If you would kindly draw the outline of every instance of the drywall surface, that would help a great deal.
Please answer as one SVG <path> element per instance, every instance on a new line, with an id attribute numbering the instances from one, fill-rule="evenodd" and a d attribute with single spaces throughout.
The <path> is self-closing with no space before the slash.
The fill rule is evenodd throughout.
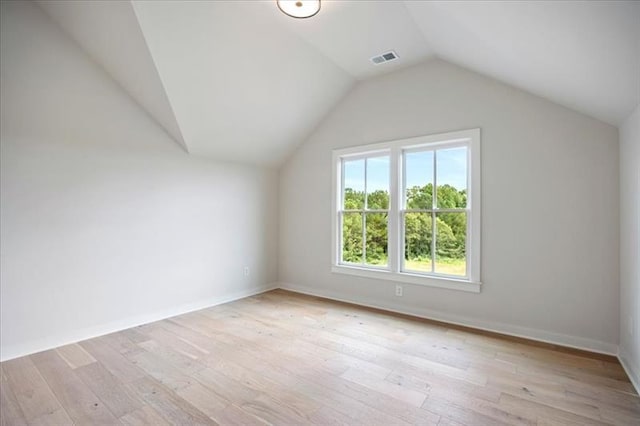
<path id="1" fill-rule="evenodd" d="M 131 1 L 86 1 L 38 0 L 37 4 L 75 40 L 98 63 L 118 82 L 123 85 L 127 92 L 182 146 L 188 150 L 163 86 L 141 30 Z"/>
<path id="2" fill-rule="evenodd" d="M 2 2 L 1 25 L 1 238 L 1 358 L 6 359 L 262 291 L 276 279 L 277 232 L 277 174 L 274 170 L 219 163 L 187 155 L 136 103 L 51 22 L 41 10 L 29 2 Z M 247 277 L 244 273 L 244 266 L 251 268 Z"/>
<path id="3" fill-rule="evenodd" d="M 359 83 L 280 170 L 280 239 L 279 278 L 283 287 L 386 308 L 609 353 L 617 353 L 619 322 L 619 255 L 618 139 L 617 128 L 440 60 L 432 60 L 421 65 Z M 394 296 L 394 282 L 331 273 L 331 149 L 479 127 L 482 134 L 482 290 L 480 294 L 404 284 L 404 297 Z"/>
<path id="4" fill-rule="evenodd" d="M 628 118 L 620 128 L 620 266 L 621 273 L 620 278 L 620 356 L 636 387 L 640 392 L 640 237 L 640 105 Z"/>

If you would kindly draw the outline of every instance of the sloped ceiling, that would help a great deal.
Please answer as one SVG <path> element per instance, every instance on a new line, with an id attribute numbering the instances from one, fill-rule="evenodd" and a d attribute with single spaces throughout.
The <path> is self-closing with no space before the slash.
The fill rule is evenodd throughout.
<path id="1" fill-rule="evenodd" d="M 408 8 L 426 38 L 441 58 L 518 87 L 614 125 L 620 124 L 640 102 L 640 2 L 594 1 L 525 1 L 521 2 L 406 2 Z"/>
<path id="2" fill-rule="evenodd" d="M 404 3 L 400 1 L 336 1 L 324 2 L 320 13 L 309 20 L 298 20 L 289 18 L 282 14 L 275 13 L 272 2 L 262 2 L 252 7 L 260 10 L 264 19 L 277 18 L 280 25 L 289 29 L 337 64 L 355 78 L 361 80 L 377 74 L 389 72 L 415 64 L 433 56 L 434 52 L 421 33 Z M 370 58 L 393 49 L 398 55 L 400 60 L 379 65 L 373 65 Z"/>
<path id="3" fill-rule="evenodd" d="M 310 20 L 296 20 L 282 14 L 273 1 L 45 1 L 39 2 L 43 9 L 129 92 L 170 135 L 191 153 L 223 160 L 269 165 L 279 165 L 357 81 L 400 69 L 436 56 L 500 80 L 616 126 L 621 123 L 640 101 L 640 2 L 526 2 L 323 1 L 322 11 Z M 397 61 L 374 66 L 369 58 L 392 49 L 400 56 Z"/>
<path id="4" fill-rule="evenodd" d="M 298 37 L 294 36 L 274 19 L 265 19 L 251 3 L 235 2 L 185 2 L 162 1 L 158 2 L 135 2 L 134 6 L 140 23 L 191 152 L 226 159 L 256 163 L 278 164 L 295 144 L 303 140 L 325 114 L 351 86 L 353 79 L 346 72 Z M 274 4 L 270 10 L 274 18 L 280 18 L 281 14 Z"/>
<path id="5" fill-rule="evenodd" d="M 187 147 L 155 66 L 154 61 L 149 52 L 131 3 L 124 1 L 70 1 L 44 0 L 37 2 L 55 21 L 81 45 L 87 53 L 107 71 L 185 150 Z"/>

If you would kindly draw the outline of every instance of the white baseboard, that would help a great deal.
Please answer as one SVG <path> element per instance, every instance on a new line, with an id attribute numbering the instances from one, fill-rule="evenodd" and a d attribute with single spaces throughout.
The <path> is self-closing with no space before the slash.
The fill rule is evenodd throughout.
<path id="1" fill-rule="evenodd" d="M 314 288 L 281 282 L 279 286 L 282 289 L 300 293 L 368 307 L 376 308 L 392 312 L 459 325 L 482 330 L 494 332 L 511 336 L 525 338 L 552 344 L 609 355 L 617 356 L 619 347 L 615 344 L 574 336 L 517 326 L 456 315 L 428 309 L 409 308 L 390 302 L 381 303 L 370 301 L 355 300 L 333 292 L 328 292 Z"/>
<path id="2" fill-rule="evenodd" d="M 254 288 L 221 297 L 189 303 L 152 313 L 116 321 L 97 326 L 84 328 L 63 333 L 36 340 L 26 342 L 1 348 L 0 361 L 5 361 L 43 351 L 112 333 L 145 324 L 218 305 L 273 290 L 279 287 L 275 282 L 258 288 Z"/>
<path id="3" fill-rule="evenodd" d="M 627 357 L 623 350 L 621 350 L 618 356 L 618 358 L 625 371 L 631 382 L 635 388 L 637 393 L 640 394 L 640 372 L 634 367 L 632 363 L 628 361 Z"/>

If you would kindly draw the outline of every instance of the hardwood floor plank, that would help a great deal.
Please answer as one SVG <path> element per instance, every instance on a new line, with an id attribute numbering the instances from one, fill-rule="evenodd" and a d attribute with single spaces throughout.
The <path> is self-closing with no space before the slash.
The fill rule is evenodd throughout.
<path id="1" fill-rule="evenodd" d="M 170 426 L 170 424 L 152 408 L 146 405 L 124 416 L 119 419 L 123 425 L 132 426 L 147 426 L 151 425 L 156 426 Z"/>
<path id="2" fill-rule="evenodd" d="M 572 400 L 566 397 L 565 389 L 562 384 L 552 383 L 536 380 L 529 376 L 514 374 L 494 375 L 490 380 L 488 387 L 494 388 L 503 392 L 525 399 L 540 403 L 586 417 L 588 417 L 596 420 L 600 419 L 600 413 L 598 407 L 588 403 Z"/>
<path id="3" fill-rule="evenodd" d="M 351 368 L 344 373 L 340 377 L 376 391 L 405 402 L 411 405 L 418 407 L 422 406 L 427 397 L 427 393 L 405 387 L 400 384 L 387 381 L 383 378 L 373 376 L 369 373 L 353 368 Z"/>
<path id="4" fill-rule="evenodd" d="M 570 370 L 556 367 L 552 364 L 537 363 L 534 365 L 517 365 L 517 372 L 521 374 L 545 376 L 557 381 L 569 381 L 588 384 L 605 389 L 615 390 L 624 393 L 630 394 L 634 396 L 638 396 L 633 386 L 630 381 L 619 380 L 607 377 L 596 376 L 576 370 Z"/>
<path id="5" fill-rule="evenodd" d="M 600 407 L 601 418 L 606 422 L 613 424 L 621 424 L 636 425 L 640 425 L 640 416 L 637 411 L 618 407 L 617 408 L 607 407 Z"/>
<path id="6" fill-rule="evenodd" d="M 220 346 L 230 343 L 231 341 L 226 335 L 219 333 L 212 334 L 203 330 L 198 330 L 198 326 L 191 327 L 184 324 L 184 322 L 177 322 L 172 319 L 163 321 L 162 326 L 163 328 L 177 337 L 188 343 L 192 346 L 199 348 L 204 352 L 208 352 L 208 355 L 214 355 L 220 350 Z"/>
<path id="7" fill-rule="evenodd" d="M 376 424 L 430 424 L 441 416 L 431 412 L 417 407 L 369 388 L 357 383 L 340 378 L 331 378 L 327 377 L 317 381 L 327 391 L 319 390 L 326 398 L 326 404 L 333 407 L 342 407 L 342 412 L 348 415 L 354 401 L 361 403 L 360 410 L 354 418 L 358 421 L 362 420 Z M 336 395 L 338 400 L 342 405 L 336 405 Z"/>
<path id="8" fill-rule="evenodd" d="M 217 425 L 217 423 L 195 407 L 155 380 L 145 377 L 131 383 L 131 387 L 161 416 L 169 423 L 175 425 Z"/>
<path id="9" fill-rule="evenodd" d="M 145 332 L 147 336 L 150 340 L 138 344 L 143 347 L 152 340 L 172 348 L 172 350 L 183 355 L 193 360 L 206 356 L 210 354 L 208 350 L 193 344 L 179 335 L 172 333 L 165 328 L 165 321 L 163 321 L 156 324 L 158 325 Z"/>
<path id="10" fill-rule="evenodd" d="M 228 406 L 223 410 L 214 415 L 214 420 L 218 422 L 220 425 L 239 426 L 260 426 L 269 425 L 263 420 L 249 414 L 233 404 Z"/>
<path id="11" fill-rule="evenodd" d="M 9 385 L 8 380 L 1 365 L 0 366 L 0 426 L 8 426 L 13 425 L 18 426 L 27 425 L 27 422 L 16 398 L 12 390 Z"/>
<path id="12" fill-rule="evenodd" d="M 499 404 L 505 411 L 527 418 L 537 417 L 539 423 L 543 418 L 545 423 L 554 422 L 558 422 L 562 424 L 591 425 L 603 425 L 608 423 L 603 421 L 589 418 L 544 404 L 545 403 L 536 402 L 512 395 L 508 394 L 502 394 Z"/>
<path id="13" fill-rule="evenodd" d="M 74 424 L 65 410 L 61 408 L 61 409 L 51 412 L 45 414 L 35 418 L 33 420 L 29 420 L 29 425 L 36 426 L 52 426 L 69 425 Z"/>
<path id="14" fill-rule="evenodd" d="M 144 332 L 140 332 L 143 326 L 141 327 L 136 327 L 129 329 L 121 331 L 120 334 L 128 339 L 134 343 L 137 344 L 147 341 L 149 338 Z"/>
<path id="15" fill-rule="evenodd" d="M 467 426 L 455 421 L 448 418 L 443 418 L 439 421 L 438 426 Z"/>
<path id="16" fill-rule="evenodd" d="M 176 394 L 197 408 L 211 418 L 215 420 L 218 415 L 230 405 L 229 401 L 221 397 L 211 390 L 202 385 L 198 382 L 189 385 L 176 391 Z"/>
<path id="17" fill-rule="evenodd" d="M 326 425 L 349 426 L 356 424 L 354 419 L 330 407 L 323 405 L 315 411 L 309 415 L 308 419 L 311 423 L 321 425 Z"/>
<path id="18" fill-rule="evenodd" d="M 73 369 L 96 362 L 96 360 L 78 344 L 71 344 L 69 345 L 63 346 L 55 349 L 58 354 L 69 366 Z"/>
<path id="19" fill-rule="evenodd" d="M 205 369 L 194 373 L 194 378 L 200 383 L 216 393 L 220 397 L 224 399 L 230 404 L 235 404 L 239 406 L 254 399 L 261 393 L 253 389 L 240 382 L 230 378 L 223 374 L 210 368 Z"/>
<path id="20" fill-rule="evenodd" d="M 111 373 L 98 362 L 86 365 L 75 370 L 76 374 L 85 384 L 108 408 L 116 417 L 120 417 L 144 407 L 144 402 L 131 391 Z"/>
<path id="21" fill-rule="evenodd" d="M 6 374 L 9 385 L 15 396 L 18 403 L 21 408 L 25 418 L 30 424 L 35 423 L 44 425 L 65 424 L 69 424 L 72 422 L 68 415 L 37 368 L 29 357 L 22 357 L 2 363 L 3 370 Z"/>
<path id="22" fill-rule="evenodd" d="M 244 411 L 270 424 L 279 425 L 300 425 L 310 423 L 306 415 L 288 406 L 280 404 L 279 401 L 266 394 L 260 394 L 258 397 L 251 401 L 241 404 L 240 408 Z"/>
<path id="23" fill-rule="evenodd" d="M 97 360 L 119 380 L 124 383 L 134 381 L 145 377 L 147 374 L 131 362 L 118 351 L 114 349 L 107 343 L 107 339 L 100 338 L 96 338 L 78 343 Z"/>
<path id="24" fill-rule="evenodd" d="M 145 349 L 143 349 L 120 332 L 116 332 L 118 333 L 113 333 L 100 337 L 100 340 L 122 355 L 127 355 L 141 352 Z"/>
<path id="25" fill-rule="evenodd" d="M 166 343 L 160 343 L 155 340 L 149 340 L 138 345 L 147 351 L 157 356 L 183 373 L 189 375 L 196 371 L 203 369 L 205 366 L 201 363 L 197 361 L 197 358 L 192 357 Z"/>
<path id="26" fill-rule="evenodd" d="M 440 415 L 443 418 L 455 421 L 465 425 L 487 425 L 498 426 L 511 424 L 504 421 L 480 413 L 466 406 L 453 403 L 449 401 L 437 398 L 430 398 L 424 403 L 423 407 L 428 410 Z M 528 424 L 524 422 L 519 424 Z"/>
<path id="27" fill-rule="evenodd" d="M 190 375 L 185 373 L 162 358 L 155 354 L 150 352 L 145 351 L 137 354 L 130 357 L 131 361 L 148 375 L 172 390 L 175 390 L 192 384 L 195 380 Z M 195 373 L 193 370 L 191 374 Z"/>
<path id="28" fill-rule="evenodd" d="M 595 405 L 616 409 L 621 409 L 630 411 L 636 414 L 640 414 L 640 398 L 631 394 L 598 388 L 591 385 L 570 383 L 564 385 L 565 391 L 565 397 L 574 401 L 580 401 Z"/>
<path id="29" fill-rule="evenodd" d="M 77 424 L 111 425 L 117 423 L 116 417 L 109 411 L 101 400 L 77 377 L 75 373 L 59 355 L 55 350 L 51 350 L 32 355 L 30 357 L 72 420 Z"/>
<path id="30" fill-rule="evenodd" d="M 408 369 L 404 367 L 399 367 L 396 371 L 392 372 L 385 380 L 413 389 L 432 395 L 436 395 L 454 401 L 462 399 L 477 398 L 492 402 L 498 402 L 501 395 L 501 391 L 490 388 L 469 383 L 462 381 L 454 381 L 431 374 L 415 368 Z"/>
<path id="31" fill-rule="evenodd" d="M 282 376 L 270 373 L 267 369 L 272 368 L 268 365 L 261 367 L 257 362 L 252 361 L 247 365 L 242 358 L 246 359 L 246 354 L 233 358 L 244 365 L 241 365 L 233 361 L 226 361 L 223 363 L 216 363 L 214 369 L 220 373 L 233 380 L 240 383 L 257 392 L 271 395 L 282 404 L 290 407 L 303 413 L 308 413 L 316 410 L 319 406 L 313 398 L 309 398 L 291 390 L 291 381 L 287 380 L 282 380 Z"/>

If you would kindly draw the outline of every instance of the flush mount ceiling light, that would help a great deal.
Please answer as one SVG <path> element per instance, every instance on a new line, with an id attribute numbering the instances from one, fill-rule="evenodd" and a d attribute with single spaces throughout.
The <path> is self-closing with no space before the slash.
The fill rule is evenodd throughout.
<path id="1" fill-rule="evenodd" d="M 281 11 L 287 15 L 296 18 L 308 18 L 317 14 L 320 10 L 320 0 L 276 0 L 278 6 Z"/>

